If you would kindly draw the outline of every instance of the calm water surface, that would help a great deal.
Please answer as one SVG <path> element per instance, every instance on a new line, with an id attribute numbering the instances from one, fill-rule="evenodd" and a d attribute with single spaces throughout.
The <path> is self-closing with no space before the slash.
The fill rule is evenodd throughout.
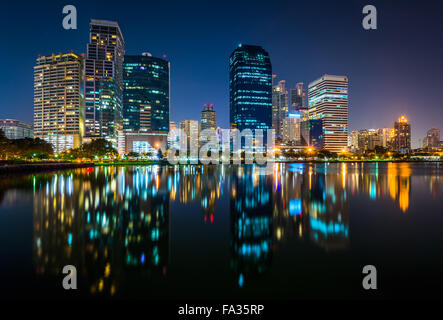
<path id="1" fill-rule="evenodd" d="M 443 167 L 437 163 L 381 163 L 335 164 L 276 164 L 272 175 L 259 175 L 255 166 L 174 166 L 97 167 L 0 179 L 0 268 L 1 294 L 11 297 L 124 297 L 174 299 L 179 298 L 314 298 L 357 297 L 362 298 L 385 297 L 442 297 L 443 275 Z M 378 272 L 379 290 L 369 292 L 362 289 L 362 267 L 368 264 L 376 265 Z M 78 271 L 79 291 L 62 290 L 63 265 L 75 265 Z"/>

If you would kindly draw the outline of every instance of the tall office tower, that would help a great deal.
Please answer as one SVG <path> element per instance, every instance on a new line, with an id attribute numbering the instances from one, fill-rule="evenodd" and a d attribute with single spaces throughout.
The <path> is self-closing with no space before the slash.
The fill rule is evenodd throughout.
<path id="1" fill-rule="evenodd" d="M 83 133 L 84 110 L 82 93 L 83 75 L 83 66 L 84 58 L 80 55 L 73 53 L 64 53 L 55 55 L 39 56 L 34 67 L 34 137 L 43 139 L 52 144 L 56 154 L 69 149 L 78 147 L 81 145 Z"/>
<path id="2" fill-rule="evenodd" d="M 187 146 L 188 150 L 198 151 L 199 141 L 199 124 L 197 120 L 184 120 L 180 122 L 180 131 L 186 136 L 180 136 L 180 140 L 181 139 L 187 138 Z"/>
<path id="3" fill-rule="evenodd" d="M 280 80 L 276 86 L 273 86 L 272 93 L 272 127 L 275 131 L 275 135 L 277 138 L 281 138 L 283 129 L 282 130 L 283 121 L 288 115 L 288 102 L 289 98 L 288 91 L 285 87 L 285 80 Z"/>
<path id="4" fill-rule="evenodd" d="M 392 146 L 392 149 L 397 152 L 404 153 L 409 153 L 411 150 L 411 126 L 408 122 L 407 118 L 405 116 L 401 116 L 394 124 L 394 138 Z"/>
<path id="5" fill-rule="evenodd" d="M 435 148 L 439 147 L 440 141 L 440 130 L 434 127 L 427 131 L 427 134 L 423 141 L 423 147 L 426 148 Z"/>
<path id="6" fill-rule="evenodd" d="M 301 137 L 302 145 L 310 146 L 318 150 L 323 149 L 323 124 L 322 120 L 318 119 L 314 120 L 310 119 L 305 119 L 307 120 L 302 121 L 300 127 L 301 133 Z"/>
<path id="7" fill-rule="evenodd" d="M 301 110 L 299 109 L 307 109 L 306 106 L 306 91 L 303 87 L 303 82 L 300 82 L 296 84 L 296 88 L 294 89 L 290 89 L 291 103 L 291 108 L 290 112 L 296 112 Z"/>
<path id="8" fill-rule="evenodd" d="M 348 78 L 344 76 L 329 75 L 325 74 L 320 78 L 310 83 L 308 91 L 309 109 L 309 119 L 319 119 L 323 120 L 323 148 L 333 152 L 341 152 L 347 148 L 348 124 Z"/>
<path id="9" fill-rule="evenodd" d="M 164 59 L 153 57 L 148 53 L 144 53 L 140 56 L 125 56 L 123 66 L 123 81 L 124 85 L 123 100 L 123 129 L 129 131 L 169 131 L 170 111 L 170 63 Z"/>
<path id="10" fill-rule="evenodd" d="M 124 40 L 119 26 L 117 22 L 98 20 L 92 19 L 90 25 L 90 38 L 87 47 L 87 56 L 85 62 L 85 136 L 89 139 L 102 137 L 114 142 L 116 139 L 117 131 L 122 129 L 123 74 L 124 46 Z"/>
<path id="11" fill-rule="evenodd" d="M 351 152 L 357 152 L 359 149 L 358 139 L 359 137 L 359 131 L 357 130 L 352 130 L 350 134 L 348 136 L 348 146 Z"/>
<path id="12" fill-rule="evenodd" d="M 240 130 L 249 129 L 253 130 L 258 129 L 268 130 L 272 128 L 272 67 L 269 55 L 262 47 L 250 45 L 241 45 L 233 51 L 230 57 L 230 120 L 231 126 Z"/>
<path id="13" fill-rule="evenodd" d="M 213 104 L 204 104 L 204 108 L 202 112 L 201 113 L 201 129 L 202 131 L 206 129 L 216 130 L 217 129 L 216 118 L 216 113 L 213 109 Z"/>
<path id="14" fill-rule="evenodd" d="M 13 140 L 17 139 L 32 138 L 34 137 L 33 130 L 33 125 L 31 124 L 25 123 L 21 121 L 12 119 L 3 119 L 5 120 L 0 120 L 0 128 L 4 133 L 6 137 L 7 138 Z"/>

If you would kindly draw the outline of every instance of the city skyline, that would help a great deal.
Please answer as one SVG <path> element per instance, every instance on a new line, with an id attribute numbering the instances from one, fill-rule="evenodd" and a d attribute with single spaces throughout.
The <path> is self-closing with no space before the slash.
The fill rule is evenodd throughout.
<path id="1" fill-rule="evenodd" d="M 72 51 L 84 54 L 89 31 L 89 20 L 93 18 L 118 21 L 125 37 L 126 53 L 139 55 L 146 51 L 171 62 L 171 119 L 177 123 L 186 118 L 198 119 L 202 103 L 212 101 L 215 105 L 221 127 L 229 127 L 228 61 L 230 52 L 240 43 L 260 44 L 269 53 L 277 80 L 286 80 L 287 88 L 294 88 L 298 82 L 309 83 L 323 74 L 343 74 L 349 77 L 350 84 L 349 113 L 349 132 L 356 129 L 389 127 L 402 114 L 406 115 L 412 125 L 412 148 L 421 147 L 423 138 L 431 127 L 441 128 L 442 114 L 438 112 L 441 107 L 438 97 L 438 90 L 443 84 L 437 72 L 442 62 L 436 59 L 443 50 L 442 46 L 432 40 L 443 28 L 437 16 L 439 4 L 427 3 L 421 7 L 416 3 L 404 2 L 401 7 L 391 2 L 375 2 L 380 15 L 380 30 L 366 31 L 361 27 L 361 10 L 363 2 L 339 1 L 335 7 L 325 2 L 318 12 L 319 26 L 309 21 L 314 11 L 313 4 L 297 3 L 297 10 L 291 18 L 285 13 L 296 5 L 284 1 L 278 6 L 270 8 L 266 3 L 258 2 L 251 8 L 251 1 L 242 1 L 234 12 L 228 0 L 225 4 L 204 4 L 196 14 L 191 12 L 199 2 L 193 2 L 187 7 L 179 3 L 167 2 L 177 8 L 168 13 L 168 17 L 177 17 L 173 24 L 158 28 L 153 26 L 160 18 L 154 18 L 152 22 L 140 18 L 141 13 L 125 9 L 117 2 L 110 2 L 106 8 L 99 10 L 100 2 L 86 6 L 85 2 L 76 4 L 79 16 L 78 30 L 65 31 L 61 25 L 63 4 L 28 5 L 31 9 L 25 12 L 18 6 L 11 5 L 7 16 L 2 17 L 2 29 L 7 40 L 22 36 L 23 28 L 11 31 L 4 24 L 11 24 L 17 17 L 41 23 L 35 26 L 37 36 L 25 44 L 13 43 L 14 54 L 7 52 L 0 53 L 3 69 L 8 78 L 0 87 L 0 118 L 12 118 L 32 123 L 32 78 L 28 75 L 38 54 L 45 55 Z M 261 17 L 272 16 L 274 22 L 252 23 L 260 31 L 246 26 L 238 17 L 248 10 L 253 11 Z M 232 12 L 231 19 L 214 18 L 205 30 L 201 29 L 202 20 L 191 21 L 194 14 L 203 16 L 215 10 L 225 13 Z M 330 30 L 343 33 L 345 39 L 334 39 L 337 45 L 329 50 L 327 55 L 318 51 L 319 47 L 329 44 L 331 40 L 320 30 L 327 24 Z M 160 10 L 164 4 L 138 5 L 142 13 L 145 6 Z M 276 21 L 281 21 L 283 33 L 276 33 Z M 410 38 L 393 37 L 400 30 Z M 185 9 L 185 21 L 179 14 Z M 292 38 L 296 39 L 298 50 L 294 47 Z M 405 19 L 413 14 L 418 19 Z M 341 20 L 339 24 L 333 22 L 337 18 Z M 40 36 L 40 27 L 45 30 Z M 234 33 L 234 28 L 242 30 Z M 325 43 L 320 46 L 316 41 Z"/>

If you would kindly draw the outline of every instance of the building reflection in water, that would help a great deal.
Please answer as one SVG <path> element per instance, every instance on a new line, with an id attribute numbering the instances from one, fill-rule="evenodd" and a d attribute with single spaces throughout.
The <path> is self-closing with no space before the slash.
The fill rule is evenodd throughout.
<path id="1" fill-rule="evenodd" d="M 257 166 L 232 166 L 230 190 L 231 190 L 230 205 L 231 233 L 231 267 L 234 271 L 236 276 L 238 286 L 243 287 L 246 281 L 251 278 L 255 278 L 268 271 L 270 267 L 272 256 L 273 228 L 272 205 L 272 176 L 260 175 Z"/>
<path id="2" fill-rule="evenodd" d="M 42 174 L 26 180 L 27 185 L 31 184 L 34 191 L 34 249 L 37 275 L 45 274 L 58 275 L 63 266 L 69 264 L 75 265 L 81 278 L 87 285 L 92 294 L 112 295 L 118 293 L 123 284 L 132 280 L 166 278 L 170 260 L 170 201 L 181 208 L 180 214 L 188 214 L 191 202 L 200 204 L 203 222 L 216 224 L 218 215 L 230 214 L 230 267 L 235 276 L 237 287 L 243 287 L 251 280 L 260 278 L 271 268 L 273 253 L 287 241 L 295 241 L 300 244 L 313 242 L 328 252 L 347 249 L 349 245 L 349 197 L 356 194 L 365 195 L 372 201 L 383 197 L 395 202 L 399 211 L 406 212 L 410 204 L 411 190 L 411 168 L 409 163 L 374 163 L 310 164 L 295 163 L 291 164 L 275 164 L 272 176 L 260 175 L 257 167 L 252 165 L 188 166 L 104 167 L 76 170 L 50 175 Z M 436 193 L 440 181 L 438 175 L 426 179 L 431 192 Z M 229 212 L 223 212 L 224 206 L 216 203 L 221 200 L 224 190 L 229 196 Z M 0 194 L 7 199 L 15 193 L 8 193 L 8 188 L 0 185 Z"/>
<path id="3" fill-rule="evenodd" d="M 298 164 L 276 164 L 274 172 L 273 205 L 273 211 L 276 241 L 283 241 L 287 238 L 298 238 L 305 241 L 309 239 L 316 243 L 328 251 L 347 248 L 349 236 L 349 202 L 345 186 L 346 182 L 346 167 L 342 167 L 338 172 L 328 172 L 328 165 Z"/>
<path id="4" fill-rule="evenodd" d="M 113 295 L 123 282 L 135 277 L 148 278 L 154 274 L 166 275 L 169 256 L 169 193 L 167 187 L 167 175 L 162 168 L 153 166 L 140 168 L 104 167 L 77 170 L 67 173 L 55 174 L 49 177 L 44 176 L 36 182 L 34 202 L 34 248 L 37 274 L 59 274 L 64 265 L 75 265 L 79 275 L 87 284 L 92 294 L 99 293 Z"/>
<path id="5" fill-rule="evenodd" d="M 356 163 L 354 164 L 347 164 L 347 167 L 352 166 L 352 173 L 350 178 L 352 194 L 356 193 L 367 194 L 372 201 L 389 195 L 392 200 L 398 204 L 398 208 L 403 212 L 405 212 L 409 209 L 411 193 L 411 163 L 388 163 L 383 165 L 383 167 L 378 163 L 372 163 L 368 164 L 362 163 Z"/>

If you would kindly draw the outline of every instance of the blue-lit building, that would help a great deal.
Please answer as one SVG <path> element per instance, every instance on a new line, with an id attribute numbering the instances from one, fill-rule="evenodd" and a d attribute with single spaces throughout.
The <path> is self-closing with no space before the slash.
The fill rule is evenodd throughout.
<path id="1" fill-rule="evenodd" d="M 239 129 L 241 131 L 245 129 L 261 129 L 265 130 L 272 129 L 272 67 L 269 55 L 262 47 L 251 45 L 241 45 L 232 52 L 230 58 L 230 119 L 231 127 Z"/>
<path id="2" fill-rule="evenodd" d="M 306 120 L 301 123 L 302 144 L 311 146 L 318 150 L 323 149 L 323 121 L 320 119 L 309 119 L 311 120 Z"/>
<path id="3" fill-rule="evenodd" d="M 170 66 L 169 62 L 163 59 L 154 57 L 147 53 L 140 56 L 125 56 L 123 67 L 123 81 L 124 85 L 123 102 L 123 127 L 125 131 L 169 131 L 170 99 Z"/>

